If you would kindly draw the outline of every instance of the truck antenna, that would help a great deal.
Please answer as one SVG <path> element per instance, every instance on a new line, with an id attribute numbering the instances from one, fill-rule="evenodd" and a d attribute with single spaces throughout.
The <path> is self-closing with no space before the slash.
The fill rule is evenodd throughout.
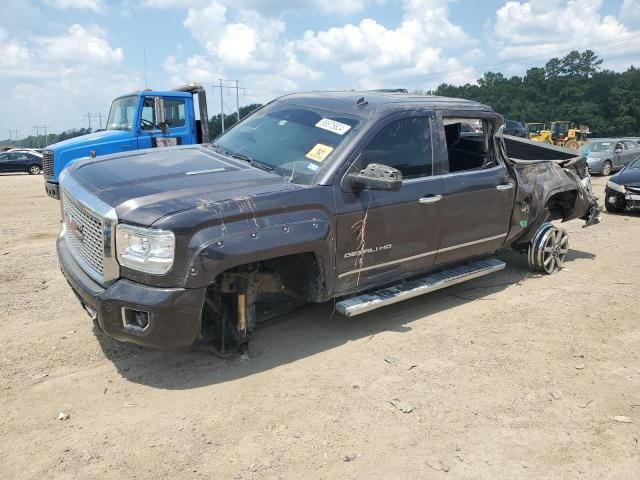
<path id="1" fill-rule="evenodd" d="M 147 67 L 146 52 L 146 48 L 143 49 L 144 67 L 145 85 L 145 90 L 148 90 L 147 73 Z"/>

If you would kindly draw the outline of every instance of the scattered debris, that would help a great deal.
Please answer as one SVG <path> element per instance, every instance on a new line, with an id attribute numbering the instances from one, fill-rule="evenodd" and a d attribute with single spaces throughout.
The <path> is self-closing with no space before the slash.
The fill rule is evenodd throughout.
<path id="1" fill-rule="evenodd" d="M 426 461 L 427 466 L 428 466 L 435 471 L 440 471 L 449 472 L 450 468 L 447 464 L 443 462 L 439 459 L 438 458 L 428 457 Z"/>
<path id="2" fill-rule="evenodd" d="M 615 416 L 611 418 L 613 419 L 612 420 L 619 423 L 633 423 L 633 421 L 627 416 Z"/>
<path id="3" fill-rule="evenodd" d="M 583 409 L 586 408 L 594 402 L 594 401 L 595 400 L 591 399 L 586 402 L 587 403 L 579 404 L 578 403 L 578 407 Z"/>
<path id="4" fill-rule="evenodd" d="M 67 413 L 60 411 L 57 417 L 57 419 L 61 421 L 65 421 L 69 419 L 70 417 L 71 416 Z"/>
<path id="5" fill-rule="evenodd" d="M 389 403 L 404 413 L 409 413 L 413 411 L 414 407 L 411 405 L 405 402 L 398 399 L 399 398 L 395 398 L 391 400 L 390 399 Z"/>
<path id="6" fill-rule="evenodd" d="M 582 370 L 586 367 L 585 366 L 584 364 L 577 364 L 579 365 L 575 365 L 574 368 L 578 370 Z"/>
<path id="7" fill-rule="evenodd" d="M 386 362 L 392 365 L 406 370 L 410 370 L 418 365 L 399 358 L 393 355 L 388 355 L 384 358 L 385 362 Z"/>
<path id="8" fill-rule="evenodd" d="M 551 391 L 550 394 L 553 398 L 553 399 L 558 400 L 561 398 L 560 394 L 554 391 Z"/>
<path id="9" fill-rule="evenodd" d="M 361 454 L 357 453 L 351 453 L 353 454 L 345 455 L 343 457 L 343 461 L 345 462 L 349 462 L 353 461 L 361 456 Z"/>

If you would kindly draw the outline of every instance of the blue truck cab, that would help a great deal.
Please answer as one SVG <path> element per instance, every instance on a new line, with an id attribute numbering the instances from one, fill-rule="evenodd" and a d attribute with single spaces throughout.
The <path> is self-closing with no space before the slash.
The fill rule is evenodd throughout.
<path id="1" fill-rule="evenodd" d="M 168 91 L 159 91 L 147 90 L 124 95 L 113 100 L 107 122 L 106 129 L 50 145 L 43 151 L 43 169 L 46 193 L 51 197 L 59 199 L 59 189 L 58 180 L 61 172 L 71 163 L 79 159 L 143 149 L 210 142 L 209 138 L 206 93 L 202 86 L 193 83 Z"/>

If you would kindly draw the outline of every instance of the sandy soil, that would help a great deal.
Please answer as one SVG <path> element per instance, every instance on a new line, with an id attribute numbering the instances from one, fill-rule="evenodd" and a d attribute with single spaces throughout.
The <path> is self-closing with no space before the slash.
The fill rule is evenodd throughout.
<path id="1" fill-rule="evenodd" d="M 45 197 L 41 176 L 0 175 L 0 475 L 1 479 L 174 478 L 259 479 L 337 478 L 600 479 L 636 479 L 640 477 L 640 216 L 604 214 L 603 224 L 583 230 L 579 221 L 567 224 L 572 250 L 565 270 L 551 277 L 528 274 L 525 257 L 509 252 L 500 255 L 509 265 L 505 271 L 350 320 L 334 315 L 330 304 L 314 306 L 262 327 L 252 339 L 250 359 L 222 360 L 200 347 L 184 352 L 159 352 L 119 343 L 95 330 L 57 268 L 54 241 L 59 228 L 58 202 Z M 605 179 L 593 180 L 601 193 Z M 384 360 L 390 355 L 399 358 L 397 365 Z M 56 419 L 61 411 L 71 416 L 66 420 Z"/>

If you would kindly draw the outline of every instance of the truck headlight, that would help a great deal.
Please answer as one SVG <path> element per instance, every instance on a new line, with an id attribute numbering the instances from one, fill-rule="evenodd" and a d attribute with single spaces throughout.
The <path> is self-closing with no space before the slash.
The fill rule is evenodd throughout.
<path id="1" fill-rule="evenodd" d="M 617 184 L 611 181 L 608 181 L 607 184 L 607 188 L 617 191 L 621 193 L 625 193 L 626 190 L 624 186 Z"/>
<path id="2" fill-rule="evenodd" d="M 150 274 L 164 274 L 168 272 L 173 264 L 175 245 L 175 235 L 170 231 L 119 224 L 116 227 L 116 245 L 117 257 L 120 265 Z"/>

